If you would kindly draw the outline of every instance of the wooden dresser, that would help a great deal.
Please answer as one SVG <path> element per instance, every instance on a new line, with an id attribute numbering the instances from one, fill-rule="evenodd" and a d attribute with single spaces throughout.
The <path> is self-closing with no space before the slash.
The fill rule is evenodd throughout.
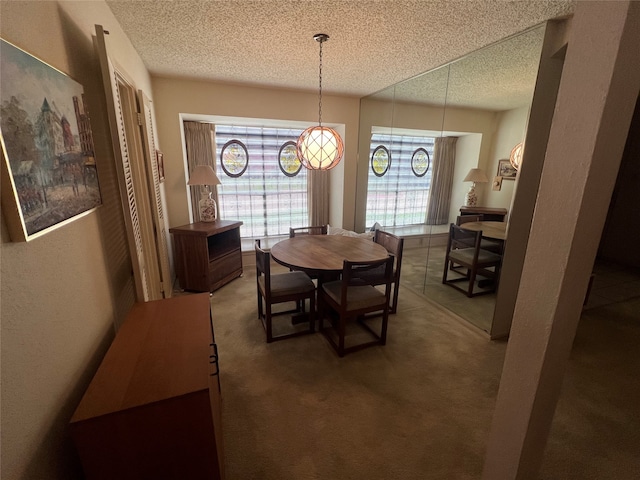
<path id="1" fill-rule="evenodd" d="M 211 292 L 221 287 L 242 274 L 242 256 L 239 229 L 243 222 L 227 220 L 217 220 L 213 222 L 199 222 L 169 229 L 173 236 L 174 256 L 175 269 L 181 288 L 188 291 Z"/>
<path id="2" fill-rule="evenodd" d="M 483 221 L 493 221 L 504 222 L 506 216 L 508 212 L 507 209 L 501 208 L 479 207 L 470 207 L 464 206 L 460 208 L 460 215 L 476 215 L 480 214 L 483 215 Z"/>
<path id="3" fill-rule="evenodd" d="M 121 480 L 164 479 L 224 479 L 224 463 L 221 418 L 221 397 L 217 356 L 208 293 L 203 293 L 135 304 L 116 336 L 71 420 L 70 429 L 87 479 Z"/>

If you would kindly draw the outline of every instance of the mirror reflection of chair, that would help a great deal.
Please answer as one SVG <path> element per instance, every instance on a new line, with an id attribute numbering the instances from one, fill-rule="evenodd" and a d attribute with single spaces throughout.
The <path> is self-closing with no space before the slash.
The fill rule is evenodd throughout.
<path id="1" fill-rule="evenodd" d="M 502 257 L 495 253 L 482 249 L 481 244 L 482 232 L 465 230 L 458 226 L 451 223 L 446 253 L 442 283 L 450 286 L 464 293 L 469 297 L 490 293 L 496 290 L 500 272 Z M 488 288 L 474 292 L 478 275 L 486 278 L 493 279 Z M 460 273 L 452 268 L 455 265 L 460 265 L 467 270 L 460 278 Z M 465 290 L 456 284 L 460 282 L 469 282 Z M 452 274 L 457 276 L 452 279 L 447 278 Z"/>
<path id="2" fill-rule="evenodd" d="M 482 238 L 481 241 L 481 248 L 498 254 L 502 254 L 503 246 L 503 242 L 489 239 Z M 468 222 L 479 222 L 483 221 L 483 215 L 457 215 L 456 225 L 461 226 Z"/>
<path id="3" fill-rule="evenodd" d="M 313 226 L 293 228 L 289 228 L 289 237 L 292 238 L 298 235 L 326 235 L 328 232 L 328 228 L 326 224 L 321 226 Z"/>
<path id="4" fill-rule="evenodd" d="M 263 324 L 266 334 L 267 343 L 304 334 L 315 332 L 315 285 L 308 275 L 303 272 L 297 271 L 275 274 L 271 274 L 270 266 L 271 260 L 270 252 L 260 247 L 260 240 L 256 240 L 255 244 L 256 262 L 256 274 L 258 309 L 258 315 Z M 274 316 L 297 313 L 304 314 L 304 302 L 309 299 L 309 311 L 305 319 L 309 325 L 307 329 L 301 329 L 300 325 L 291 325 L 292 330 L 274 336 L 272 320 Z M 272 305 L 294 301 L 297 308 L 273 313 Z"/>
<path id="5" fill-rule="evenodd" d="M 389 303 L 394 258 L 390 256 L 386 259 L 370 262 L 356 262 L 344 261 L 341 280 L 325 283 L 318 289 L 319 315 L 319 328 L 340 356 L 374 345 L 385 345 L 386 341 L 389 310 Z M 385 287 L 383 292 L 360 279 L 360 274 L 367 270 L 373 270 L 382 267 L 382 273 Z M 349 346 L 345 345 L 347 337 L 360 338 L 362 333 L 367 340 Z M 335 312 L 338 318 L 330 320 L 331 325 L 325 328 L 323 322 L 324 314 L 330 315 L 331 311 Z M 383 315 L 369 318 L 364 315 L 378 311 Z M 352 327 L 359 327 L 357 331 L 352 331 Z"/>

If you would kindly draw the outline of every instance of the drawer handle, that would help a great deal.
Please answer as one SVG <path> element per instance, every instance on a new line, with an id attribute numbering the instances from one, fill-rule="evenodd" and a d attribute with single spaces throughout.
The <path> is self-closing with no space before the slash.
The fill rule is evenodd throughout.
<path id="1" fill-rule="evenodd" d="M 210 364 L 215 365 L 215 372 L 214 372 L 209 375 L 213 376 L 217 376 L 219 373 L 218 356 L 218 352 L 217 345 L 215 344 L 210 344 L 211 347 L 213 347 L 213 354 L 209 356 L 210 362 Z"/>

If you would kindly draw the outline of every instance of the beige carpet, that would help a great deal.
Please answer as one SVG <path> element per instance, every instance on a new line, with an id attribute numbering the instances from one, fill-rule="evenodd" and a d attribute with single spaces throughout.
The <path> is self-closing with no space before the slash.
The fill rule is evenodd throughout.
<path id="1" fill-rule="evenodd" d="M 321 479 L 479 479 L 506 343 L 490 341 L 474 327 L 408 289 L 401 289 L 399 313 L 391 317 L 387 345 L 357 352 L 340 359 L 321 334 L 298 337 L 267 345 L 261 323 L 257 320 L 254 270 L 249 266 L 243 276 L 213 294 L 212 305 L 216 338 L 220 357 L 227 480 L 268 479 L 288 480 Z M 610 340 L 624 345 L 624 353 L 631 358 L 615 358 L 600 341 L 598 315 L 578 337 L 577 353 L 569 373 L 567 392 L 560 404 L 543 472 L 545 479 L 634 478 L 628 474 L 640 465 L 636 457 L 628 456 L 640 430 L 639 418 L 629 418 L 630 401 L 636 401 L 633 412 L 638 413 L 638 357 L 637 353 L 639 324 L 627 321 L 611 330 Z M 617 476 L 603 475 L 618 464 Z M 596 345 L 608 352 L 600 354 L 592 352 Z M 589 472 L 600 472 L 601 476 L 589 476 Z M 616 373 L 629 368 L 631 373 Z"/>
<path id="2" fill-rule="evenodd" d="M 402 278 L 402 284 L 418 293 L 422 293 L 431 300 L 468 321 L 485 332 L 490 333 L 494 313 L 496 294 L 494 293 L 469 298 L 463 293 L 447 285 L 442 284 L 443 269 L 446 252 L 446 246 L 434 246 L 429 247 L 408 248 L 404 250 L 401 274 Z M 483 290 L 476 286 L 476 291 Z M 451 274 L 451 278 L 455 278 L 455 274 Z M 461 286 L 466 286 L 463 282 Z"/>

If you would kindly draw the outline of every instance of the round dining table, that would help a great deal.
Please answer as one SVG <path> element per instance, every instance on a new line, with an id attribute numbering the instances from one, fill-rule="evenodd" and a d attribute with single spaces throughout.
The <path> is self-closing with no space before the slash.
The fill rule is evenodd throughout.
<path id="1" fill-rule="evenodd" d="M 382 260 L 388 257 L 388 252 L 384 247 L 368 238 L 333 235 L 301 235 L 280 241 L 271 247 L 271 255 L 276 262 L 292 269 L 304 271 L 309 274 L 324 278 L 328 274 L 333 274 L 343 271 L 343 260 L 368 262 Z"/>
<path id="2" fill-rule="evenodd" d="M 473 231 L 482 231 L 482 237 L 490 239 L 505 241 L 507 237 L 506 229 L 507 225 L 507 222 L 487 221 L 481 221 L 477 222 L 467 222 L 461 225 L 460 228 Z"/>

